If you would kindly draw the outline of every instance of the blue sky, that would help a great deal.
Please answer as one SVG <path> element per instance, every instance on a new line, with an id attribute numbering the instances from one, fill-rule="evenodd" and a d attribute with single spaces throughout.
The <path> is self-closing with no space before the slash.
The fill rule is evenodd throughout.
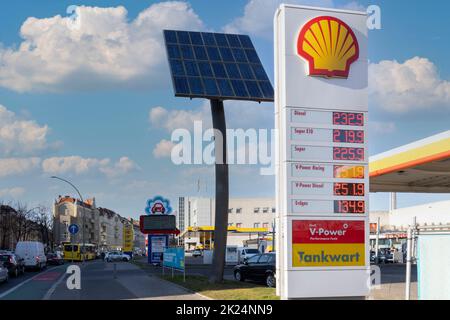
<path id="1" fill-rule="evenodd" d="M 54 174 L 67 178 L 77 185 L 85 197 L 96 196 L 97 205 L 110 208 L 125 216 L 137 217 L 143 213 L 147 199 L 157 194 L 168 196 L 174 203 L 180 195 L 212 195 L 214 174 L 212 166 L 175 166 L 165 154 L 163 140 L 169 140 L 174 124 L 167 119 L 177 119 L 176 123 L 189 128 L 193 119 L 210 120 L 210 111 L 204 101 L 174 98 L 165 57 L 161 53 L 161 29 L 174 27 L 196 30 L 229 31 L 250 34 L 271 79 L 273 74 L 272 14 L 279 1 L 263 0 L 203 1 L 161 3 L 157 1 L 39 1 L 23 0 L 2 5 L 0 16 L 0 106 L 0 117 L 16 125 L 8 127 L 0 120 L 0 156 L 0 201 L 25 201 L 31 206 L 42 203 L 49 206 L 58 194 L 74 194 L 69 187 L 48 177 Z M 375 154 L 449 129 L 450 101 L 449 21 L 446 17 L 450 4 L 441 0 L 438 6 L 416 1 L 297 1 L 292 2 L 361 9 L 370 4 L 380 5 L 382 15 L 382 29 L 369 32 L 369 48 L 371 93 L 370 98 L 370 155 Z M 260 176 L 258 166 L 232 166 L 230 170 L 230 194 L 235 197 L 273 196 L 274 191 L 274 176 Z M 227 121 L 230 128 L 273 128 L 273 104 L 227 103 Z M 79 31 L 63 29 L 67 19 L 66 8 L 73 4 L 86 6 Z M 437 195 L 400 195 L 399 205 L 404 206 L 449 198 Z M 371 210 L 387 209 L 387 195 L 379 194 L 371 196 Z M 201 191 L 197 192 L 197 180 L 201 179 Z M 112 8 L 108 10 L 95 10 L 91 7 Z"/>

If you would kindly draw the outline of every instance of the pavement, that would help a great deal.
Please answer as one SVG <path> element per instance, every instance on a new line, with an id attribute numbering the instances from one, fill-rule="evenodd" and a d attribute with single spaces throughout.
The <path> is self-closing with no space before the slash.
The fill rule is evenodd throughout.
<path id="1" fill-rule="evenodd" d="M 86 262 L 84 266 L 78 264 L 81 268 L 81 289 L 68 290 L 66 282 L 68 276 L 65 272 L 69 264 L 52 268 L 30 277 L 13 287 L 4 288 L 0 285 L 0 299 L 9 300 L 118 300 L 122 299 L 145 300 L 202 300 L 206 298 L 188 291 L 180 286 L 148 274 L 132 263 L 120 262 L 115 263 L 117 272 L 114 272 L 114 263 L 108 263 L 98 260 Z"/>
<path id="2" fill-rule="evenodd" d="M 372 288 L 369 298 L 371 300 L 405 300 L 405 286 L 406 268 L 406 264 L 383 264 L 379 265 L 381 273 L 381 285 L 377 288 Z M 411 272 L 411 289 L 410 291 L 411 295 L 410 300 L 418 300 L 417 279 L 417 270 L 416 265 L 412 265 Z"/>

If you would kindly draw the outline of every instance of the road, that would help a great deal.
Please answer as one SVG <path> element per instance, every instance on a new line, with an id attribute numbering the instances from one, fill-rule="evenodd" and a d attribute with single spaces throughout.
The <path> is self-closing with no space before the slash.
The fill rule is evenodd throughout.
<path id="1" fill-rule="evenodd" d="M 5 300 L 115 300 L 124 299 L 157 300 L 175 299 L 180 300 L 199 300 L 204 299 L 201 295 L 194 294 L 176 285 L 146 273 L 134 264 L 125 262 L 109 263 L 97 260 L 88 262 L 83 265 L 77 264 L 81 269 L 81 289 L 69 290 L 66 283 L 68 275 L 65 271 L 70 264 L 49 268 L 41 272 L 28 273 L 23 277 L 12 279 L 10 284 L 0 284 L 0 299 Z M 113 270 L 116 264 L 116 271 Z"/>
<path id="2" fill-rule="evenodd" d="M 11 278 L 9 283 L 0 285 L 0 300 L 108 300 L 131 299 L 168 300 L 172 299 L 181 300 L 199 300 L 205 298 L 199 295 L 194 294 L 157 276 L 161 274 L 161 267 L 148 266 L 144 270 L 132 263 L 122 262 L 116 263 L 116 272 L 114 272 L 114 264 L 96 260 L 77 265 L 81 267 L 81 290 L 69 290 L 66 283 L 67 279 L 66 269 L 70 264 L 66 264 L 62 266 L 49 267 L 41 272 L 28 272 L 17 278 Z M 372 290 L 369 299 L 404 299 L 405 265 L 398 264 L 394 265 L 380 265 L 381 271 L 381 287 L 377 290 Z M 211 266 L 198 263 L 200 259 L 188 259 L 186 274 L 209 276 Z M 417 299 L 417 280 L 416 269 L 413 265 L 412 272 L 412 299 Z M 224 273 L 224 277 L 229 280 L 233 280 L 233 266 L 227 266 Z"/>

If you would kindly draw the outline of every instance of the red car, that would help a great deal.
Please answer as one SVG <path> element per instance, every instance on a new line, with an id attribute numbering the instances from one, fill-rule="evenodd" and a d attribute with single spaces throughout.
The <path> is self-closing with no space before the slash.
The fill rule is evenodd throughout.
<path id="1" fill-rule="evenodd" d="M 160 203 L 156 203 L 152 208 L 152 213 L 154 213 L 158 212 L 163 214 L 165 213 L 165 209 L 163 205 L 163 204 Z"/>

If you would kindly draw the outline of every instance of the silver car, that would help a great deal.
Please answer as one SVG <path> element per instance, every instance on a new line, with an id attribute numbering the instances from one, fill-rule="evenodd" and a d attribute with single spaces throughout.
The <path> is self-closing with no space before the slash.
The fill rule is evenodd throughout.
<path id="1" fill-rule="evenodd" d="M 0 282 L 7 283 L 9 279 L 9 273 L 7 268 L 2 264 L 1 266 L 0 264 Z"/>
<path id="2" fill-rule="evenodd" d="M 131 257 L 128 255 L 121 252 L 115 251 L 111 252 L 108 252 L 105 256 L 104 260 L 107 262 L 116 261 L 122 261 L 126 262 L 130 261 Z"/>

